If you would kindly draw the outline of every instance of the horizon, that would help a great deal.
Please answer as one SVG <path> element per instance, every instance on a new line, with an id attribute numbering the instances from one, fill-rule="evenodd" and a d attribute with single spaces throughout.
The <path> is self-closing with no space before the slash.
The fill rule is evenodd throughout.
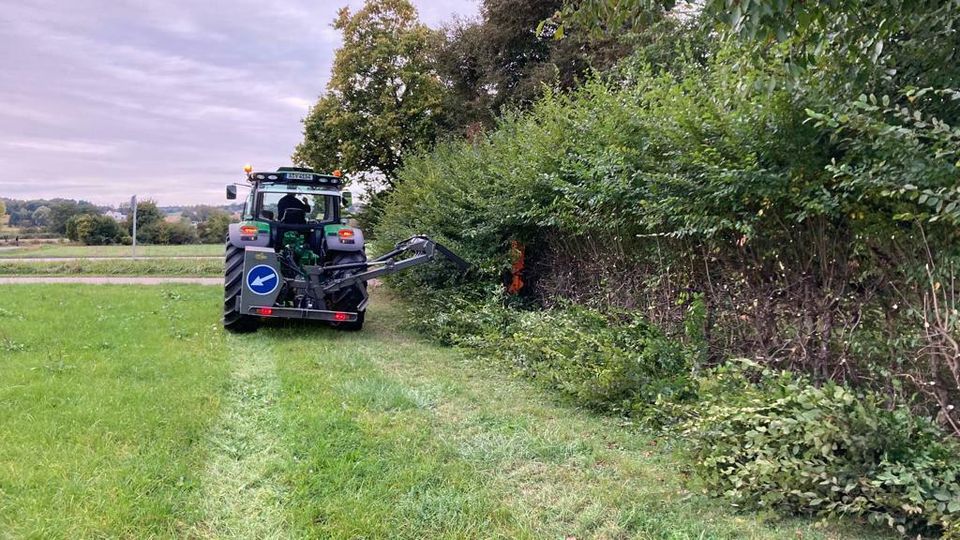
<path id="1" fill-rule="evenodd" d="M 5 179 L 0 181 L 0 197 L 22 200 L 64 198 L 117 207 L 134 194 L 163 206 L 225 205 L 224 185 L 244 180 L 242 167 L 248 163 L 263 171 L 286 165 L 302 134 L 301 119 L 325 89 L 340 36 L 330 25 L 342 5 L 355 9 L 364 3 L 358 0 L 320 4 L 299 0 L 281 0 L 265 5 L 249 0 L 195 4 L 185 1 L 110 2 L 82 0 L 64 6 L 51 0 L 31 0 L 24 3 L 5 2 L 0 14 L 0 34 L 6 45 L 0 53 L 0 70 L 11 76 L 0 79 L 0 157 Z M 479 8 L 474 0 L 447 2 L 413 0 L 421 21 L 434 29 L 456 17 L 476 17 Z"/>

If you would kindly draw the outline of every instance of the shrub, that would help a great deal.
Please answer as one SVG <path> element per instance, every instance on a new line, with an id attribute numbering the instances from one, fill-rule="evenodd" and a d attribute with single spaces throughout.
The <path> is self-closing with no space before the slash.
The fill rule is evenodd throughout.
<path id="1" fill-rule="evenodd" d="M 138 241 L 147 244 L 190 244 L 197 243 L 199 239 L 196 228 L 187 221 L 182 221 L 170 223 L 163 221 L 157 221 L 137 230 L 137 235 Z"/>
<path id="2" fill-rule="evenodd" d="M 229 226 L 232 221 L 231 215 L 221 210 L 213 210 L 206 219 L 197 224 L 197 234 L 201 242 L 210 244 L 223 243 L 228 233 Z"/>
<path id="3" fill-rule="evenodd" d="M 657 401 L 684 402 L 693 397 L 693 361 L 696 354 L 665 336 L 637 315 L 623 313 L 605 314 L 581 307 L 573 306 L 541 311 L 527 311 L 504 306 L 502 297 L 494 296 L 483 302 L 472 301 L 461 296 L 429 304 L 429 309 L 418 308 L 418 327 L 444 342 L 476 349 L 486 357 L 498 360 L 523 374 L 561 392 L 583 406 L 614 414 L 646 416 Z"/>
<path id="4" fill-rule="evenodd" d="M 680 345 L 668 339 L 641 318 L 623 315 L 619 320 L 586 308 L 570 307 L 565 309 L 523 312 L 509 328 L 508 340 L 497 345 L 497 354 L 528 375 L 545 382 L 576 399 L 579 403 L 594 409 L 621 414 L 642 414 L 659 399 L 684 400 L 692 395 L 692 366 Z"/>
<path id="5" fill-rule="evenodd" d="M 887 410 L 878 396 L 869 392 L 857 393 L 848 388 L 831 382 L 817 388 L 803 378 L 785 373 L 761 372 L 746 362 L 719 369 L 701 381 L 701 399 L 692 418 L 685 423 L 683 432 L 691 444 L 700 474 L 711 488 L 741 504 L 805 514 L 865 516 L 869 521 L 895 527 L 902 532 L 936 532 L 955 527 L 960 517 L 960 468 L 958 448 L 930 420 L 913 415 L 905 406 Z"/>
<path id="6" fill-rule="evenodd" d="M 159 243 L 164 244 L 173 244 L 177 245 L 186 244 L 196 244 L 199 240 L 197 230 L 189 221 L 182 220 L 180 221 L 171 223 L 163 222 L 160 228 Z"/>
<path id="7" fill-rule="evenodd" d="M 87 245 L 103 245 L 121 243 L 126 235 L 119 224 L 111 218 L 103 215 L 85 214 L 80 214 L 72 217 L 67 221 L 65 227 L 68 237 L 72 240 L 81 242 Z"/>

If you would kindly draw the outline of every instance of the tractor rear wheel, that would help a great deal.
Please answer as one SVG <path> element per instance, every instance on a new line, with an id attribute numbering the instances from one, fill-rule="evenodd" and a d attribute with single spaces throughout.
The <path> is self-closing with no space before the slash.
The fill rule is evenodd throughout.
<path id="1" fill-rule="evenodd" d="M 362 329 L 365 317 L 365 310 L 357 310 L 357 308 L 364 298 L 364 293 L 366 290 L 366 283 L 362 282 L 350 288 L 348 292 L 338 301 L 334 304 L 333 309 L 338 311 L 357 312 L 357 319 L 353 321 L 341 323 L 334 323 L 334 327 L 349 331 L 358 331 Z M 339 253 L 332 259 L 331 264 L 336 265 L 356 263 L 366 261 L 366 254 L 362 252 Z M 339 279 L 364 270 L 358 269 L 356 270 L 344 270 L 336 273 L 334 277 Z"/>
<path id="2" fill-rule="evenodd" d="M 242 292 L 243 280 L 244 249 L 234 246 L 228 242 L 226 246 L 225 255 L 223 328 L 233 333 L 243 333 L 256 331 L 259 325 L 258 319 L 254 317 L 240 313 L 238 309 L 238 301 Z"/>

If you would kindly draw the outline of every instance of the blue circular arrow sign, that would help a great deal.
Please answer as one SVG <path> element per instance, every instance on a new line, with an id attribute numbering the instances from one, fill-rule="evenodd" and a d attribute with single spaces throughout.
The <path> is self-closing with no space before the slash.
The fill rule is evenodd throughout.
<path id="1" fill-rule="evenodd" d="M 247 285 L 250 291 L 258 295 L 270 295 L 276 290 L 279 285 L 279 277 L 275 269 L 267 265 L 257 265 L 248 272 L 246 278 Z"/>

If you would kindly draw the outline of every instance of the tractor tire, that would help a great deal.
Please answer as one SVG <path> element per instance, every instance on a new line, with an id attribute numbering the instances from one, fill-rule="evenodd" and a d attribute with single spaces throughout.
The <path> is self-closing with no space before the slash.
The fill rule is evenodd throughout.
<path id="1" fill-rule="evenodd" d="M 366 292 L 366 282 L 357 285 L 331 308 L 337 311 L 357 312 L 357 318 L 355 321 L 340 323 L 334 323 L 333 326 L 346 331 L 361 331 L 363 326 L 365 317 L 365 310 L 357 310 L 357 307 L 364 297 L 359 288 Z M 337 253 L 332 259 L 331 264 L 336 265 L 362 262 L 366 261 L 366 253 L 362 252 Z M 338 272 L 335 277 L 345 277 L 355 272 L 351 270 Z"/>
<path id="2" fill-rule="evenodd" d="M 237 306 L 237 301 L 241 294 L 243 282 L 244 249 L 234 246 L 228 242 L 225 251 L 223 325 L 224 329 L 232 333 L 246 333 L 256 331 L 259 325 L 259 320 L 255 317 L 239 313 Z"/>

